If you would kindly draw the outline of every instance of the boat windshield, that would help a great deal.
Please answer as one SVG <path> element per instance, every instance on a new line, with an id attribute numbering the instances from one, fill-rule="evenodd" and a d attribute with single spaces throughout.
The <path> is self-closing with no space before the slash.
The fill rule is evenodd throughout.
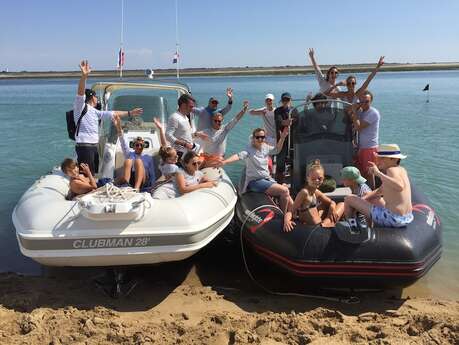
<path id="1" fill-rule="evenodd" d="M 352 138 L 352 123 L 350 117 L 343 106 L 348 104 L 347 103 L 335 100 L 320 100 L 316 101 L 310 101 L 295 107 L 291 114 L 296 113 L 297 119 L 293 128 L 294 133 L 293 137 L 296 142 L 301 142 L 315 140 L 322 138 L 328 137 L 345 140 Z"/>
<path id="2" fill-rule="evenodd" d="M 152 88 L 148 89 L 138 88 L 128 88 L 117 90 L 110 94 L 106 106 L 107 110 L 116 110 L 127 111 L 138 107 L 143 108 L 143 114 L 140 116 L 122 117 L 122 125 L 123 129 L 129 131 L 143 131 L 147 132 L 154 131 L 156 127 L 153 122 L 153 118 L 157 118 L 164 124 L 167 120 L 168 116 L 176 110 L 177 106 L 177 99 L 181 94 L 180 90 L 174 89 L 161 89 Z M 115 143 L 117 139 L 116 130 L 110 120 L 103 123 L 104 135 L 109 142 Z"/>

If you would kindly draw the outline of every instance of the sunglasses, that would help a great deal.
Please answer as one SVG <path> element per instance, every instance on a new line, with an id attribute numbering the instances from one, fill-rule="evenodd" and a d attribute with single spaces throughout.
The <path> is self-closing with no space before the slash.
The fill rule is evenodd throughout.
<path id="1" fill-rule="evenodd" d="M 366 101 L 361 101 L 358 103 L 363 104 L 367 104 L 371 102 L 368 100 L 364 100 Z"/>
<path id="2" fill-rule="evenodd" d="M 214 101 L 216 100 L 212 101 L 211 100 L 211 104 L 218 104 L 218 101 Z"/>
<path id="3" fill-rule="evenodd" d="M 348 82 L 347 85 L 354 85 L 357 83 L 355 82 Z"/>
<path id="4" fill-rule="evenodd" d="M 220 120 L 214 119 L 213 122 L 218 123 L 222 123 L 222 120 Z"/>
<path id="5" fill-rule="evenodd" d="M 266 137 L 264 136 L 255 136 L 255 139 L 258 140 L 265 140 Z"/>
<path id="6" fill-rule="evenodd" d="M 272 99 L 268 98 L 264 101 L 268 102 L 272 102 Z"/>
<path id="7" fill-rule="evenodd" d="M 197 167 L 198 166 L 201 164 L 197 161 L 196 161 L 191 163 L 192 165 Z"/>
<path id="8" fill-rule="evenodd" d="M 291 100 L 290 98 L 282 98 L 282 102 L 287 102 Z"/>
<path id="9" fill-rule="evenodd" d="M 333 74 L 337 75 L 340 73 L 337 71 L 330 71 L 329 74 Z"/>
<path id="10" fill-rule="evenodd" d="M 134 147 L 139 148 L 143 148 L 144 146 L 144 144 L 142 143 L 136 143 L 135 142 Z"/>

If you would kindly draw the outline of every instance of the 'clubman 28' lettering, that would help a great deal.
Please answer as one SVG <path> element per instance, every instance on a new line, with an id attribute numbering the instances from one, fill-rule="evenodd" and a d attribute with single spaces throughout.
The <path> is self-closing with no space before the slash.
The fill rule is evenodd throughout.
<path id="1" fill-rule="evenodd" d="M 78 249 L 108 248 L 136 247 L 144 246 L 148 245 L 149 238 L 102 238 L 98 239 L 81 239 L 73 241 L 73 248 Z"/>

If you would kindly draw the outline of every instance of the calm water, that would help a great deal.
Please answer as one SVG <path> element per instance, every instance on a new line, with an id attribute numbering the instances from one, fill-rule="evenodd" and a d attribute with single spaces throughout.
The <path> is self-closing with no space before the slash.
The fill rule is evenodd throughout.
<path id="1" fill-rule="evenodd" d="M 444 251 L 442 259 L 427 276 L 410 289 L 408 293 L 454 298 L 459 298 L 459 233 L 457 229 L 459 197 L 458 188 L 455 181 L 459 181 L 459 142 L 457 133 L 459 120 L 459 71 L 431 72 L 380 73 L 372 83 L 370 88 L 375 95 L 374 106 L 379 109 L 382 116 L 380 142 L 399 143 L 402 149 L 409 157 L 404 163 L 416 184 L 430 199 L 432 205 L 441 216 L 444 234 Z M 67 139 L 64 112 L 71 108 L 76 88 L 77 80 L 44 79 L 40 80 L 0 80 L 0 155 L 1 159 L 0 172 L 0 271 L 8 271 L 26 274 L 39 274 L 40 267 L 21 255 L 18 249 L 11 220 L 12 209 L 21 195 L 38 177 L 47 172 L 65 156 L 73 156 L 73 142 Z M 231 117 L 239 110 L 243 99 L 249 100 L 252 106 L 261 106 L 266 92 L 274 93 L 278 100 L 281 93 L 288 90 L 295 98 L 302 98 L 309 92 L 317 91 L 317 82 L 310 76 L 250 77 L 186 78 L 182 80 L 191 87 L 194 97 L 204 106 L 210 96 L 217 96 L 223 104 L 225 100 L 225 88 L 231 86 L 234 90 L 235 102 Z M 231 133 L 227 153 L 231 153 L 245 147 L 249 133 L 252 129 L 261 125 L 261 121 L 247 114 Z M 240 166 L 234 165 L 227 170 L 235 181 L 238 177 Z M 426 94 L 420 91 L 428 82 L 431 86 L 430 102 L 426 103 Z M 362 81 L 364 75 L 357 74 L 358 80 Z"/>

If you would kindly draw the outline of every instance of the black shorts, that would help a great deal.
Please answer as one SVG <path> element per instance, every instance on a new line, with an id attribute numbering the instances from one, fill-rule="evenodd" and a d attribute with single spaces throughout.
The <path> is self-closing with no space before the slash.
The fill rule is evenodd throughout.
<path id="1" fill-rule="evenodd" d="M 99 162 L 98 145 L 86 144 L 76 144 L 75 150 L 76 150 L 78 164 L 83 163 L 87 163 L 93 175 L 98 173 Z"/>

